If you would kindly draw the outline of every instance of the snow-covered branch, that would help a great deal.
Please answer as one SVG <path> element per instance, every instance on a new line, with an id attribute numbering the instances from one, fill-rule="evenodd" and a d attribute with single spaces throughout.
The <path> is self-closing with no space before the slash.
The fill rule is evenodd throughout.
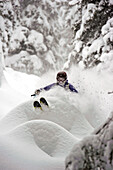
<path id="1" fill-rule="evenodd" d="M 75 145 L 75 146 L 68 157 L 66 159 L 66 170 L 81 170 L 79 169 L 86 170 L 98 170 L 96 169 L 112 170 L 113 168 L 113 112 L 111 115 L 105 123 L 99 128 L 90 136 L 86 138 L 77 145 Z"/>

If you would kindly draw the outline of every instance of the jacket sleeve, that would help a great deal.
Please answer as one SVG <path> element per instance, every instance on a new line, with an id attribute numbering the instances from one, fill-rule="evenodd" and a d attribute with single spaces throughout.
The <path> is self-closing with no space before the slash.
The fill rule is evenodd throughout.
<path id="1" fill-rule="evenodd" d="M 43 90 L 47 91 L 54 87 L 56 84 L 57 83 L 52 83 L 54 84 L 51 84 L 47 86 L 43 87 L 45 88 L 41 88 L 38 90 L 43 91 Z"/>
<path id="2" fill-rule="evenodd" d="M 78 92 L 73 85 L 69 84 L 69 87 L 70 91 L 78 93 Z"/>

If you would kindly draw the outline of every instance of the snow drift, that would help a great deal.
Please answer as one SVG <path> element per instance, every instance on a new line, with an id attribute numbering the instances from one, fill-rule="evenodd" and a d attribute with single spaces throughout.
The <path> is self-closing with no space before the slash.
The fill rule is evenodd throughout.
<path id="1" fill-rule="evenodd" d="M 108 111 L 112 110 L 112 105 L 113 104 L 109 105 L 105 102 L 112 100 L 112 95 L 110 96 L 106 95 L 106 93 L 100 93 L 100 88 L 101 88 L 99 80 L 103 81 L 103 78 L 99 76 L 95 77 L 93 72 L 89 74 L 88 72 L 80 72 L 73 70 L 71 70 L 70 82 L 72 79 L 74 74 L 76 78 L 76 86 L 81 79 L 81 86 L 77 86 L 77 90 L 79 91 L 79 94 L 74 94 L 70 92 L 66 91 L 60 87 L 51 90 L 47 92 L 43 92 L 35 98 L 31 98 L 30 96 L 36 88 L 41 87 L 43 83 L 45 85 L 53 81 L 53 74 L 48 73 L 49 77 L 47 74 L 41 79 L 33 75 L 27 75 L 24 73 L 19 73 L 11 69 L 7 69 L 3 72 L 8 83 L 4 87 L 0 89 L 0 99 L 2 102 L 0 106 L 1 111 L 0 124 L 0 152 L 2 156 L 0 156 L 0 165 L 2 169 L 7 170 L 21 170 L 30 170 L 31 168 L 41 170 L 45 169 L 50 170 L 59 170 L 64 169 L 64 160 L 67 155 L 72 149 L 74 145 L 78 146 L 79 143 L 83 138 L 92 134 L 96 127 L 99 127 L 106 119 L 110 115 L 104 114 L 104 108 L 101 107 L 101 103 L 96 102 L 103 98 L 106 98 L 106 100 L 102 100 L 105 106 Z M 34 100 L 39 100 L 42 96 L 46 98 L 49 104 L 49 108 L 43 108 L 43 110 L 34 110 L 32 106 Z M 112 82 L 111 84 L 103 86 L 103 91 L 105 91 L 112 86 Z M 76 76 L 75 73 L 80 75 L 82 76 Z M 93 82 L 96 80 L 98 84 Z M 92 74 L 94 79 L 92 81 Z M 20 86 L 21 88 L 21 94 L 20 91 Z M 99 111 L 101 108 L 101 112 Z"/>

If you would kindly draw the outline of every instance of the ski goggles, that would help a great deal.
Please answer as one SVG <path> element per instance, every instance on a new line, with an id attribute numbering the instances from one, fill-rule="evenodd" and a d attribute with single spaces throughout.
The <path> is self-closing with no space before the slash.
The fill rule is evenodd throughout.
<path id="1" fill-rule="evenodd" d="M 64 82 L 66 79 L 63 77 L 57 77 L 57 81 L 60 82 L 58 81 Z"/>

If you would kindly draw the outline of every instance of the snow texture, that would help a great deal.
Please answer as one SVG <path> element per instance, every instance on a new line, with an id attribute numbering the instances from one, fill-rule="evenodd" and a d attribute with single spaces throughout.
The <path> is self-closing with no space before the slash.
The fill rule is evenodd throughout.
<path id="1" fill-rule="evenodd" d="M 63 169 L 70 170 L 96 170 L 100 169 L 109 170 L 113 170 L 113 135 L 112 131 L 113 127 L 112 120 L 113 122 L 113 103 L 113 78 L 112 74 L 113 70 L 113 10 L 113 0 L 106 1 L 102 0 L 98 1 L 82 0 L 41 0 L 43 1 L 27 0 L 5 1 L 1 0 L 0 3 L 0 90 L 0 169 L 5 170 L 59 170 Z M 69 82 L 75 86 L 79 93 L 74 94 L 59 87 L 46 92 L 42 92 L 38 97 L 32 99 L 30 95 L 37 89 L 45 86 L 56 81 L 55 76 L 59 70 L 67 70 Z M 43 107 L 43 111 L 33 109 L 33 100 L 39 100 L 42 96 L 46 98 L 49 104 L 49 108 Z"/>
<path id="2" fill-rule="evenodd" d="M 109 78 L 109 81 L 113 82 L 110 76 L 106 75 L 98 75 L 94 72 L 89 71 L 85 72 L 73 67 L 72 67 L 71 73 L 68 81 L 76 80 L 76 87 L 80 94 L 73 94 L 59 87 L 46 92 L 42 92 L 40 95 L 33 99 L 30 96 L 35 89 L 48 84 L 49 82 L 54 80 L 55 73 L 47 73 L 42 77 L 40 78 L 36 76 L 18 72 L 11 69 L 7 69 L 3 72 L 7 81 L 6 85 L 0 88 L 0 136 L 0 150 L 2 157 L 0 157 L 1 168 L 5 170 L 33 169 L 37 169 L 41 170 L 45 169 L 50 170 L 56 170 L 65 169 L 65 165 L 64 161 L 66 157 L 66 167 L 73 167 L 76 163 L 76 168 L 82 167 L 84 159 L 85 152 L 87 149 L 87 161 L 85 166 L 91 165 L 89 167 L 98 166 L 101 160 L 105 159 L 105 156 L 98 159 L 97 154 L 95 152 L 95 147 L 100 154 L 100 150 L 101 142 L 104 142 L 101 148 L 101 156 L 108 155 L 106 159 L 109 163 L 110 147 L 112 145 L 112 141 L 106 145 L 106 143 L 112 135 L 112 130 L 109 129 L 110 134 L 105 131 L 112 119 L 110 117 L 107 121 L 109 114 L 112 110 L 112 95 L 109 95 L 105 92 L 112 87 L 112 83 L 103 85 L 103 82 Z M 43 107 L 43 111 L 38 109 L 37 110 L 33 109 L 33 100 L 39 100 L 43 96 L 46 98 L 49 104 L 49 108 Z M 112 165 L 110 163 L 102 164 L 106 169 Z M 72 156 L 70 152 L 75 144 L 74 150 Z M 112 124 L 108 127 L 112 129 Z M 70 159 L 74 161 L 70 164 Z M 76 73 L 75 78 L 72 76 Z M 103 123 L 107 120 L 106 125 Z M 105 153 L 103 152 L 106 147 Z M 95 160 L 90 162 L 91 159 Z M 105 134 L 107 138 L 104 138 Z M 89 147 L 91 142 L 91 148 Z M 82 150 L 82 145 L 84 149 Z M 67 155 L 69 155 L 67 159 Z M 93 149 L 93 156 L 92 154 Z"/>
<path id="3" fill-rule="evenodd" d="M 106 169 L 112 170 L 113 168 L 113 157 L 112 159 L 113 151 L 113 134 L 112 130 L 113 126 L 113 113 L 112 113 L 108 120 L 100 127 L 96 130 L 95 131 L 90 137 L 86 138 L 79 143 L 79 145 L 75 145 L 75 146 L 70 154 L 66 159 L 66 170 L 73 170 L 84 169 L 82 170 L 89 169 L 95 169 L 93 170 L 100 169 Z"/>

